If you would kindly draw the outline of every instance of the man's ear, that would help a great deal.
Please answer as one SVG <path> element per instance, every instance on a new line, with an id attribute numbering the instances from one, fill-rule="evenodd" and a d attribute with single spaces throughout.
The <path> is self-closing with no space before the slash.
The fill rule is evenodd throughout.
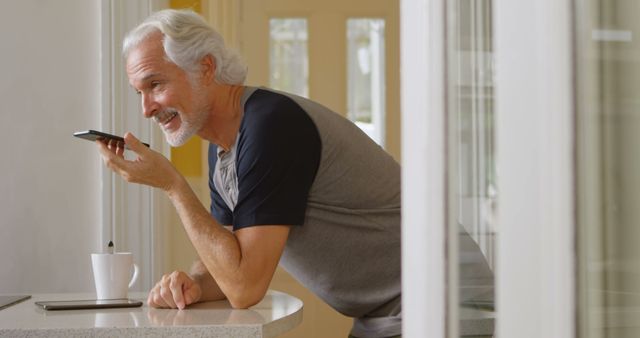
<path id="1" fill-rule="evenodd" d="M 204 84 L 209 84 L 215 80 L 216 63 L 214 57 L 209 54 L 202 58 L 200 63 L 201 65 L 201 73 Z"/>

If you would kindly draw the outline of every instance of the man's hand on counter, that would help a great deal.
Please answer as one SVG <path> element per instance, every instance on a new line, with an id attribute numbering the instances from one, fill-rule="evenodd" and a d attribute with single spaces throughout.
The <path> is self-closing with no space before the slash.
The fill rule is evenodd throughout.
<path id="1" fill-rule="evenodd" d="M 175 271 L 169 274 L 165 274 L 161 279 L 151 290 L 148 297 L 147 302 L 149 306 L 157 308 L 174 308 L 183 309 L 188 305 L 198 302 L 202 295 L 202 290 L 200 285 L 196 282 L 187 274 L 181 271 Z"/>

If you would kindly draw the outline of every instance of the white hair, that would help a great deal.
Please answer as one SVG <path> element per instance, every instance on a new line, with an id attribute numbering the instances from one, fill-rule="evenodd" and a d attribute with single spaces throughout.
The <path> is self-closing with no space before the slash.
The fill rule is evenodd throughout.
<path id="1" fill-rule="evenodd" d="M 202 17 L 190 10 L 178 10 L 168 9 L 154 13 L 126 35 L 123 42 L 123 57 L 128 57 L 129 52 L 151 34 L 160 31 L 163 35 L 163 46 L 167 58 L 192 76 L 198 74 L 200 70 L 200 62 L 204 56 L 211 55 L 215 60 L 216 68 L 215 77 L 216 81 L 223 84 L 239 85 L 244 83 L 247 72 L 247 66 L 236 52 L 226 47 L 222 36 L 205 22 Z"/>

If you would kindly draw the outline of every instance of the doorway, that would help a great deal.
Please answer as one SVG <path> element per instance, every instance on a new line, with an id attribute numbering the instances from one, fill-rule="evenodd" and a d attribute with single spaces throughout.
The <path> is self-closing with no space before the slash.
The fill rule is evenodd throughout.
<path id="1" fill-rule="evenodd" d="M 240 21 L 237 45 L 249 68 L 247 85 L 263 86 L 296 94 L 318 102 L 353 121 L 400 162 L 399 45 L 399 0 L 320 1 L 302 0 L 242 0 L 239 11 Z M 305 307 L 305 319 L 300 327 L 282 337 L 333 337 L 346 336 L 351 328 L 352 320 L 336 312 L 307 290 L 282 269 L 278 269 L 270 287 L 283 290 L 303 300 Z"/>

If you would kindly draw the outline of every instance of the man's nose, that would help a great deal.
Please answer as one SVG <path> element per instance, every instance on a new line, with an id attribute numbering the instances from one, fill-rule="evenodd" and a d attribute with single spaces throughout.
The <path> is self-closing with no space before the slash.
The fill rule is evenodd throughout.
<path id="1" fill-rule="evenodd" d="M 153 97 L 148 94 L 144 93 L 141 97 L 143 114 L 146 118 L 150 118 L 154 116 L 158 111 L 158 106 L 157 102 L 153 99 Z"/>

